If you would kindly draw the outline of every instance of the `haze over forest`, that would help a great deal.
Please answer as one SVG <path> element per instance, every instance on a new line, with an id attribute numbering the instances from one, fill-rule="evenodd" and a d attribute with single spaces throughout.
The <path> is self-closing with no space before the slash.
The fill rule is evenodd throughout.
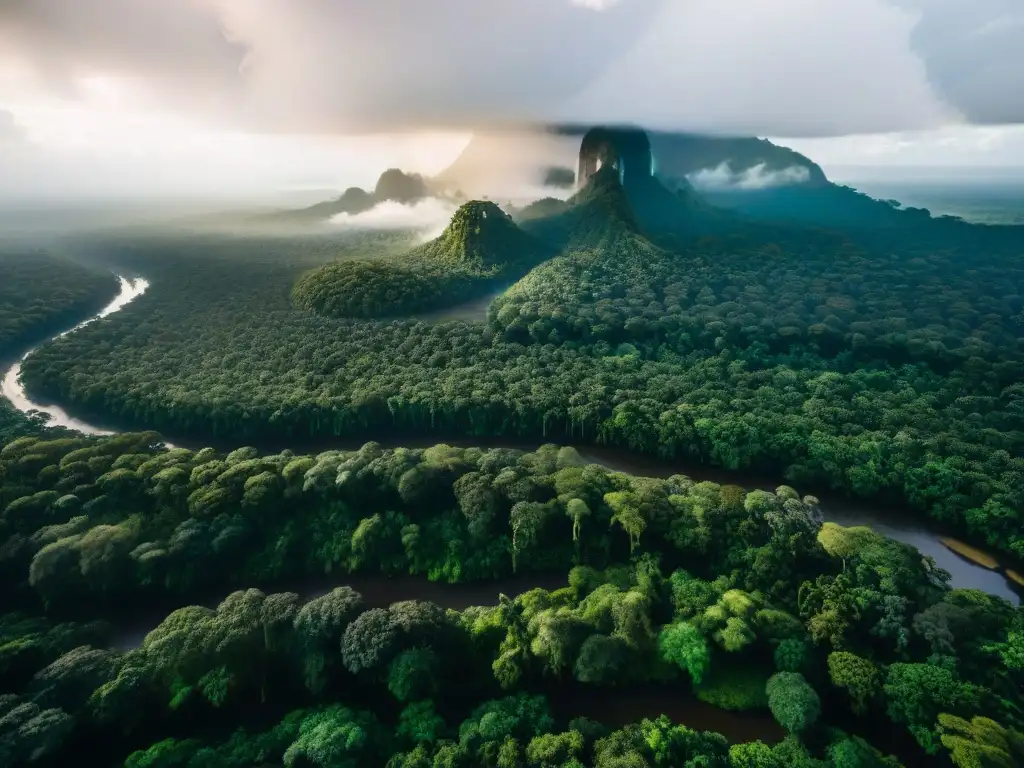
<path id="1" fill-rule="evenodd" d="M 1021 0 L 179 0 L 6 0 L 0 4 L 0 764 L 5 768 L 992 768 L 1024 767 L 1024 50 Z"/>

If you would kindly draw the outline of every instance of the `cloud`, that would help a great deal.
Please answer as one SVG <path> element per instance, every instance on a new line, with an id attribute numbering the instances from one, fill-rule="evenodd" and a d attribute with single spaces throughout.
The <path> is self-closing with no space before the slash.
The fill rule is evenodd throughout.
<path id="1" fill-rule="evenodd" d="M 828 170 L 839 166 L 940 166 L 978 169 L 983 168 L 1016 167 L 1018 176 L 1024 164 L 1024 125 L 1002 126 L 980 126 L 958 125 L 931 131 L 847 136 L 827 139 L 772 139 L 777 142 L 793 148 L 813 158 Z"/>
<path id="2" fill-rule="evenodd" d="M 82 96 L 82 80 L 99 75 L 116 75 L 145 94 L 157 99 L 186 100 L 191 88 L 198 103 L 230 97 L 247 49 L 229 40 L 214 5 L 206 0 L 90 0 L 86 2 L 67 2 L 63 0 L 4 0 L 0 9 L 0 61 L 29 72 L 36 87 L 64 97 Z"/>
<path id="3" fill-rule="evenodd" d="M 960 117 L 993 122 L 1024 120 L 1024 47 L 1013 43 L 1020 34 L 1018 0 L 588 0 L 517 0 L 511 3 L 482 3 L 478 0 L 260 0 L 5 0 L 0 9 L 0 71 L 30 73 L 22 95 L 58 94 L 66 98 L 90 98 L 89 82 L 129 103 L 189 112 L 255 130 L 301 133 L 465 127 L 534 122 L 630 122 L 671 129 L 806 136 L 929 128 Z"/>
<path id="4" fill-rule="evenodd" d="M 496 199 L 520 200 L 531 195 L 544 184 L 547 171 L 552 167 L 575 169 L 578 159 L 581 137 L 556 135 L 548 132 L 516 130 L 508 131 L 477 132 L 459 156 L 439 176 L 440 183 L 449 191 L 458 191 L 472 197 L 492 196 Z"/>
<path id="5" fill-rule="evenodd" d="M 697 189 L 731 189 L 754 190 L 805 183 L 811 178 L 808 168 L 801 166 L 791 166 L 782 170 L 768 171 L 765 163 L 758 164 L 738 173 L 733 171 L 727 161 L 715 168 L 703 169 L 687 176 L 689 180 Z"/>
<path id="6" fill-rule="evenodd" d="M 0 145 L 9 144 L 21 144 L 27 140 L 22 129 L 11 112 L 0 109 Z"/>
<path id="7" fill-rule="evenodd" d="M 409 230 L 417 232 L 424 239 L 431 239 L 441 234 L 458 208 L 454 203 L 435 198 L 426 198 L 411 204 L 404 204 L 393 201 L 385 201 L 362 213 L 354 215 L 343 213 L 332 217 L 330 223 L 341 228 L 361 230 Z"/>
<path id="8" fill-rule="evenodd" d="M 602 11 L 611 7 L 622 0 L 568 0 L 571 4 L 597 11 Z"/>
<path id="9" fill-rule="evenodd" d="M 586 122 L 625 121 L 641 110 L 648 127 L 737 134 L 811 136 L 933 127 L 956 117 L 956 110 L 943 103 L 928 80 L 924 65 L 907 44 L 915 23 L 914 15 L 880 0 L 776 0 L 691 0 L 667 3 L 661 15 L 618 66 L 608 70 L 565 107 L 565 116 L 579 116 Z"/>
<path id="10" fill-rule="evenodd" d="M 986 124 L 1024 123 L 1024 25 L 1024 4 L 1017 0 L 892 0 L 890 1 L 917 14 L 918 20 L 910 37 L 913 50 L 921 56 L 930 80 L 942 96 L 957 107 L 970 122 Z"/>

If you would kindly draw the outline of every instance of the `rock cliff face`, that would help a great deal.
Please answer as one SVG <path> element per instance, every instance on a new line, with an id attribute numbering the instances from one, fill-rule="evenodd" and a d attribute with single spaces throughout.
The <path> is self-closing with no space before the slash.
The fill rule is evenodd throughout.
<path id="1" fill-rule="evenodd" d="M 531 168 L 542 174 L 553 166 L 576 167 L 580 146 L 589 129 L 582 127 L 539 127 L 532 132 L 492 132 L 475 135 L 457 159 L 435 179 L 452 188 L 463 188 L 473 194 L 496 193 L 503 183 Z M 827 185 L 828 180 L 821 167 L 802 154 L 764 139 L 749 137 L 720 137 L 678 133 L 647 131 L 656 174 L 666 180 L 680 181 L 693 174 L 727 165 L 733 173 L 739 175 L 759 167 L 765 173 L 778 173 L 799 168 L 808 185 Z"/>

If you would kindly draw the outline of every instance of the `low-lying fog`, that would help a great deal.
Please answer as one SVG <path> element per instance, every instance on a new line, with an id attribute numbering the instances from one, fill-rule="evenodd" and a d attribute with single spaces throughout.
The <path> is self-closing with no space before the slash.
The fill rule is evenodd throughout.
<path id="1" fill-rule="evenodd" d="M 481 136 L 467 152 L 470 135 L 430 133 L 336 137 L 193 136 L 192 142 L 177 137 L 174 146 L 134 135 L 125 137 L 125 146 L 98 154 L 81 147 L 63 146 L 58 150 L 46 149 L 15 133 L 0 140 L 0 236 L 26 236 L 139 225 L 245 226 L 253 214 L 302 208 L 338 198 L 348 187 L 356 186 L 372 192 L 382 171 L 392 167 L 431 178 L 440 195 L 407 205 L 388 201 L 360 215 L 339 215 L 324 224 L 329 227 L 371 229 L 413 229 L 432 236 L 442 231 L 457 207 L 457 199 L 491 199 L 503 206 L 521 206 L 543 197 L 567 197 L 573 189 L 544 186 L 545 172 L 552 167 L 574 167 L 579 140 L 526 129 L 499 132 L 495 142 Z"/>

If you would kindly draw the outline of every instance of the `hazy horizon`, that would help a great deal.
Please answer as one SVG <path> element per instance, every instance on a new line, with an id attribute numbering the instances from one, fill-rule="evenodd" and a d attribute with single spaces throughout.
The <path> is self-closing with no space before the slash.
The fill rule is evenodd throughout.
<path id="1" fill-rule="evenodd" d="M 191 2 L 96 0 L 87 6 L 55 0 L 4 5 L 0 17 L 0 201 L 189 197 L 229 201 L 271 201 L 284 186 L 367 187 L 387 166 L 433 175 L 453 160 L 474 131 L 527 125 L 633 123 L 649 129 L 775 137 L 824 166 L 1024 166 L 1024 51 L 1014 40 L 1024 17 L 1015 0 L 983 0 L 958 6 L 913 0 L 835 0 L 826 5 L 805 0 L 528 0 L 480 14 L 469 0 L 439 0 L 428 10 L 410 0 L 294 4 L 281 1 L 195 0 Z"/>

